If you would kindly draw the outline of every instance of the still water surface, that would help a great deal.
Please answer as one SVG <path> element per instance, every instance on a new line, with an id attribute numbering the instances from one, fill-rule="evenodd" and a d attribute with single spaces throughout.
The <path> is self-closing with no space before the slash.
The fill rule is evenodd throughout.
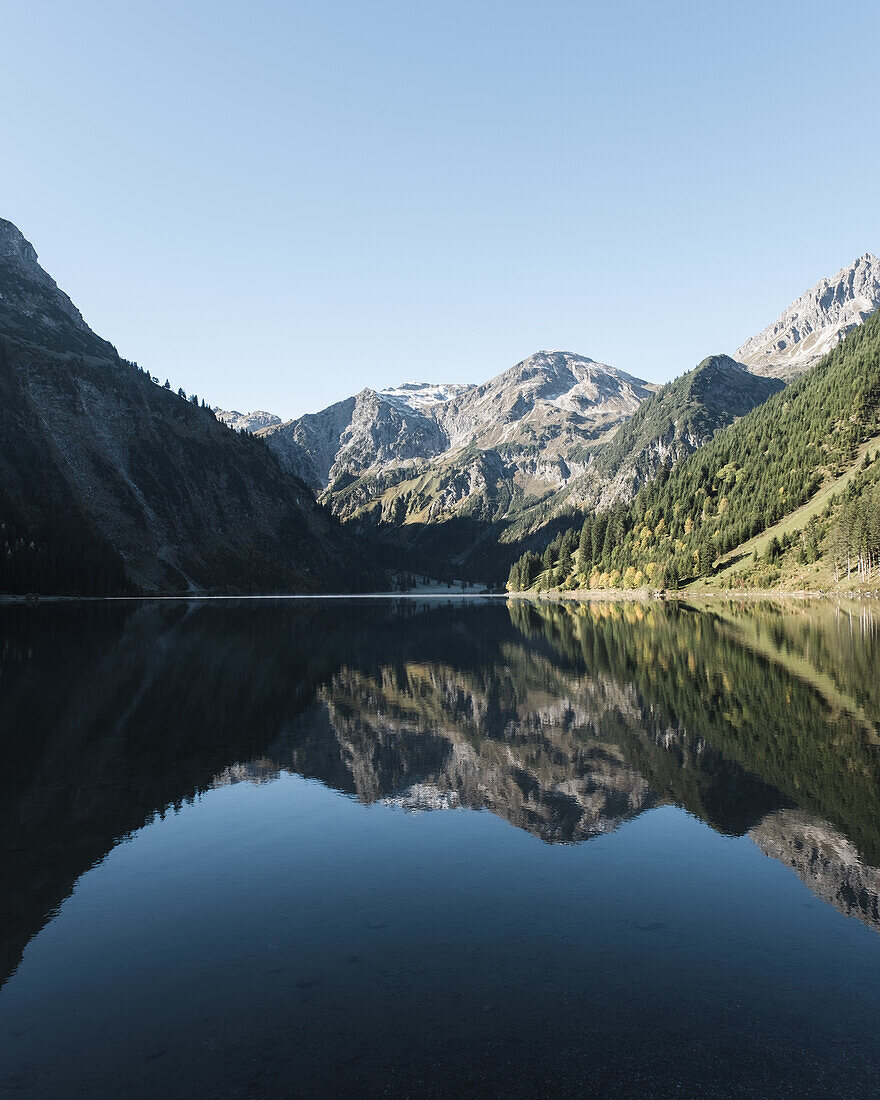
<path id="1" fill-rule="evenodd" d="M 0 608 L 0 869 L 0 1096 L 600 1095 L 876 1096 L 880 1048 L 880 616 L 862 605 L 568 606 L 392 600 L 79 604 Z"/>

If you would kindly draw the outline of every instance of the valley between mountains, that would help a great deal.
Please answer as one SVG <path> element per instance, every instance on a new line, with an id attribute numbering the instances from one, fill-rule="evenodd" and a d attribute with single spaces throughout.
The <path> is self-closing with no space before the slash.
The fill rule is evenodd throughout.
<path id="1" fill-rule="evenodd" d="M 663 386 L 569 351 L 540 350 L 481 384 L 414 381 L 385 390 L 367 389 L 293 421 L 269 410 L 247 413 L 219 409 L 127 361 L 88 327 L 76 307 L 39 264 L 33 248 L 13 224 L 0 220 L 0 533 L 4 550 L 0 591 L 11 594 L 207 593 L 393 590 L 425 576 L 521 590 L 701 586 L 770 587 L 808 581 L 815 587 L 874 587 L 880 562 L 880 476 L 878 418 L 880 399 L 880 260 L 867 253 L 796 300 L 771 324 L 730 354 L 715 354 Z"/>

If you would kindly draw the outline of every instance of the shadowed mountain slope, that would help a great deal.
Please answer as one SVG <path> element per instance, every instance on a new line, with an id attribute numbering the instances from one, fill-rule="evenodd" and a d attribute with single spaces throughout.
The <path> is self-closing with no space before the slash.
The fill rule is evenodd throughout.
<path id="1" fill-rule="evenodd" d="M 0 222 L 0 532 L 6 553 L 0 568 L 0 591 L 116 593 L 134 585 L 150 590 L 321 591 L 382 583 L 376 572 L 360 565 L 360 551 L 317 506 L 308 488 L 282 470 L 274 456 L 261 441 L 235 433 L 216 420 L 211 410 L 157 385 L 133 364 L 121 360 L 112 346 L 92 333 L 75 307 L 38 264 L 35 251 L 10 222 Z"/>

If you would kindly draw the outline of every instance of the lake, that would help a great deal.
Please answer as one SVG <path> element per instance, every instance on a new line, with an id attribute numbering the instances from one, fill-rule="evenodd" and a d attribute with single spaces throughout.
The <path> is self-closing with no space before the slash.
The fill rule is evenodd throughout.
<path id="1" fill-rule="evenodd" d="M 880 612 L 866 603 L 561 604 L 503 600 L 392 598 L 367 600 L 149 601 L 8 605 L 0 609 L 0 692 L 3 764 L 0 774 L 0 1094 L 31 1096 L 667 1096 L 876 1096 L 880 1045 Z"/>

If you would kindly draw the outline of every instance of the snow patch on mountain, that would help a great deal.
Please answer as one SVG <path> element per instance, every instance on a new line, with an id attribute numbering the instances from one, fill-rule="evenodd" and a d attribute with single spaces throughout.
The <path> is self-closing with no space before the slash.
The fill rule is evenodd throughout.
<path id="1" fill-rule="evenodd" d="M 415 412 L 421 412 L 438 404 L 451 401 L 476 388 L 473 384 L 440 384 L 416 382 L 408 382 L 396 387 L 379 390 L 379 394 L 400 407 L 405 406 Z"/>
<path id="2" fill-rule="evenodd" d="M 218 407 L 214 407 L 213 411 L 217 419 L 227 424 L 236 430 L 245 430 L 254 434 L 263 429 L 281 424 L 282 420 L 280 416 L 264 410 L 256 410 L 252 412 L 244 413 L 234 410 L 223 410 Z"/>

